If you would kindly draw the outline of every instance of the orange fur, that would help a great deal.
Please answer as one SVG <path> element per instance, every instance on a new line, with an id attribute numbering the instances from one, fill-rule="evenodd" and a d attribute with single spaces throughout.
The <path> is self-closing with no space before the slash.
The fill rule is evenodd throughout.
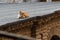
<path id="1" fill-rule="evenodd" d="M 19 10 L 19 16 L 20 14 L 19 18 L 25 18 L 29 17 L 29 14 L 26 12 L 21 10 L 20 12 Z"/>

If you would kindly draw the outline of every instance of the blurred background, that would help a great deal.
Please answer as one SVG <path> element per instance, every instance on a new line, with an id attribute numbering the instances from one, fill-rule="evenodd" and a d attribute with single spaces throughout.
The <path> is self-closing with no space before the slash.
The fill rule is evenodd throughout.
<path id="1" fill-rule="evenodd" d="M 56 1 L 59 2 L 60 0 L 0 0 L 0 3 L 17 3 L 28 2 L 52 2 Z"/>

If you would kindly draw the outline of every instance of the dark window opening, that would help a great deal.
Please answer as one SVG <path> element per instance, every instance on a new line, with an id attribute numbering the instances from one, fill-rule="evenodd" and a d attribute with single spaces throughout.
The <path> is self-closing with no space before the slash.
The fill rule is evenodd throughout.
<path id="1" fill-rule="evenodd" d="M 51 0 L 54 1 L 60 1 L 60 0 Z"/>
<path id="2" fill-rule="evenodd" d="M 22 0 L 25 2 L 27 2 L 27 0 Z"/>
<path id="3" fill-rule="evenodd" d="M 52 40 L 60 40 L 59 36 L 55 35 L 53 35 L 51 39 Z"/>
<path id="4" fill-rule="evenodd" d="M 46 2 L 46 0 L 38 0 L 41 2 Z"/>

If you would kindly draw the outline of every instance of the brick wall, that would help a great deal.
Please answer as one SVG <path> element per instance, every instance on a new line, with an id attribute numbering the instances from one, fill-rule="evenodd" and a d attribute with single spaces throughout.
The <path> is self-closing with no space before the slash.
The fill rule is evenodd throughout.
<path id="1" fill-rule="evenodd" d="M 59 35 L 60 37 L 60 30 L 59 32 L 60 28 L 59 30 L 60 26 L 60 19 L 59 21 L 60 18 L 57 19 L 52 21 L 51 21 L 46 25 L 41 26 L 41 28 L 36 30 L 36 34 L 37 38 L 36 36 L 37 39 L 41 39 L 41 37 L 42 36 L 43 38 L 42 39 L 45 40 L 50 40 L 53 35 Z M 41 34 L 42 34 L 42 35 L 41 35 Z"/>

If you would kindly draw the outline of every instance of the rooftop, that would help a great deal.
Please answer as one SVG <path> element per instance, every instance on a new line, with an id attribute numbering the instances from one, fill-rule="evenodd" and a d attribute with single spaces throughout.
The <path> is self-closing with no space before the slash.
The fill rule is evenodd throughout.
<path id="1" fill-rule="evenodd" d="M 15 21 L 24 20 L 26 19 L 18 19 L 17 17 L 17 13 L 19 10 L 23 10 L 29 13 L 30 17 L 40 16 L 44 15 L 49 14 L 57 10 L 60 10 L 60 3 L 58 2 L 54 3 L 56 2 L 47 3 L 43 2 L 44 3 L 40 2 L 41 3 L 38 2 L 36 3 L 27 3 L 15 4 L 0 4 L 0 26 L 8 23 L 14 22 Z"/>

